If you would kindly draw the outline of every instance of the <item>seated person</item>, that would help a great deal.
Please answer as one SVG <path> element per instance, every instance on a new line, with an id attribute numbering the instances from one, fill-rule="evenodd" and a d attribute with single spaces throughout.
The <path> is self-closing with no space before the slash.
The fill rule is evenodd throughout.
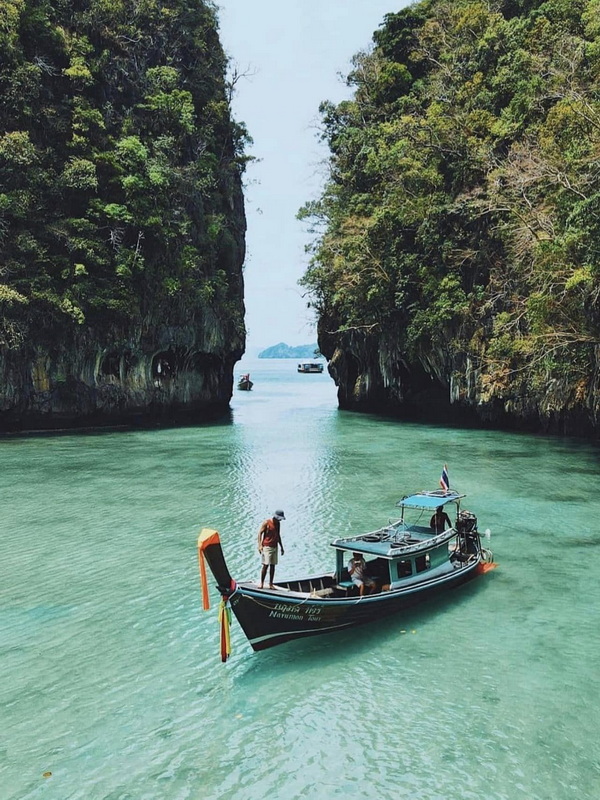
<path id="1" fill-rule="evenodd" d="M 377 591 L 377 586 L 376 581 L 365 573 L 366 567 L 366 562 L 360 553 L 353 552 L 353 558 L 349 561 L 348 569 L 352 582 L 358 587 L 360 596 L 364 596 L 365 587 L 369 587 L 369 593 L 373 593 Z"/>
<path id="2" fill-rule="evenodd" d="M 446 513 L 443 509 L 443 506 L 439 506 L 436 510 L 430 521 L 430 527 L 437 533 L 444 531 L 447 523 L 448 527 L 452 527 L 451 521 Z"/>

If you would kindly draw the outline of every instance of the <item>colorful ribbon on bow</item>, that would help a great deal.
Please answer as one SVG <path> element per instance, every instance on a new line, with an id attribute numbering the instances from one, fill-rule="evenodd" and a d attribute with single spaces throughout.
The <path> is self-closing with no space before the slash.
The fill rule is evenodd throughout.
<path id="1" fill-rule="evenodd" d="M 208 588 L 204 550 L 211 545 L 220 544 L 219 533 L 210 529 L 203 529 L 198 539 L 198 555 L 201 589 L 203 610 L 210 610 L 210 602 Z"/>
<path id="2" fill-rule="evenodd" d="M 222 597 L 219 607 L 218 617 L 220 626 L 220 643 L 221 659 L 224 664 L 226 662 L 231 653 L 230 629 L 231 619 L 231 610 L 226 597 Z"/>

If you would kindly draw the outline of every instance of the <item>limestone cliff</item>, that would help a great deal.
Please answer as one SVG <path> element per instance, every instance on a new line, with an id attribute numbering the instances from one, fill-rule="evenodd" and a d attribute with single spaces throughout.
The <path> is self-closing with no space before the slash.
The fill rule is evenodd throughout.
<path id="1" fill-rule="evenodd" d="M 226 409 L 232 393 L 233 367 L 245 349 L 243 274 L 246 226 L 242 188 L 247 131 L 231 117 L 225 58 L 219 39 L 215 7 L 204 0 L 154 0 L 49 4 L 36 0 L 22 5 L 0 0 L 0 13 L 5 21 L 0 32 L 0 401 L 0 430 L 204 418 L 208 412 Z"/>
<path id="2" fill-rule="evenodd" d="M 315 239 L 311 246 L 312 259 L 303 279 L 319 317 L 319 347 L 329 360 L 343 408 L 383 409 L 397 414 L 553 432 L 598 435 L 600 367 L 600 195 L 596 173 L 600 148 L 600 31 L 597 0 L 567 3 L 533 0 L 487 4 L 474 0 L 424 0 L 387 16 L 374 35 L 373 48 L 354 57 L 348 82 L 354 89 L 353 98 L 321 105 L 322 135 L 329 147 L 329 176 L 319 199 L 308 202 L 298 216 L 310 220 Z"/>
<path id="3" fill-rule="evenodd" d="M 329 371 L 337 386 L 340 409 L 385 413 L 405 419 L 497 427 L 559 434 L 597 436 L 600 413 L 600 346 L 593 347 L 593 379 L 574 384 L 570 377 L 549 379 L 532 387 L 525 376 L 506 372 L 500 375 L 489 373 L 483 353 L 468 350 L 468 340 L 463 340 L 464 350 L 445 348 L 431 349 L 417 357 L 408 358 L 399 346 L 398 339 L 359 332 L 331 334 L 322 318 L 319 335 L 319 347 L 329 361 Z"/>

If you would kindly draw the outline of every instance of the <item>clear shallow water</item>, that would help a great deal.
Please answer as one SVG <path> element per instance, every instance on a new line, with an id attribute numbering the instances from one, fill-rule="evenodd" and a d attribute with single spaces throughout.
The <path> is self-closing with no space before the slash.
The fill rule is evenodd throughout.
<path id="1" fill-rule="evenodd" d="M 600 637 L 598 447 L 581 441 L 417 425 L 336 411 L 335 388 L 327 375 L 298 375 L 292 360 L 241 363 L 235 375 L 249 369 L 256 386 L 250 393 L 235 392 L 230 418 L 218 424 L 182 429 L 3 439 L 0 443 L 2 514 L 0 577 L 0 798 L 4 800 L 240 800 L 348 797 L 409 798 L 413 800 L 556 800 L 600 797 Z M 488 526 L 498 569 L 441 600 L 371 627 L 292 643 L 255 655 L 234 621 L 230 662 L 220 664 L 215 592 L 211 612 L 201 611 L 196 554 L 197 532 L 204 525 L 219 529 L 232 573 L 243 579 L 259 573 L 255 531 L 262 519 L 281 505 L 288 516 L 282 530 L 286 552 L 277 569 L 280 578 L 334 563 L 327 543 L 335 536 L 372 529 L 394 516 L 394 502 L 407 491 L 436 487 L 442 463 L 448 462 L 452 486 L 466 492 L 483 530 Z"/>

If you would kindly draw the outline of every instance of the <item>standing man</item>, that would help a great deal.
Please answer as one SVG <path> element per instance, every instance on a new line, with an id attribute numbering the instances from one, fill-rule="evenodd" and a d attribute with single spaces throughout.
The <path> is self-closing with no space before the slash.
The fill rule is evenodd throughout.
<path id="1" fill-rule="evenodd" d="M 438 506 L 430 521 L 430 526 L 436 533 L 443 532 L 447 524 L 450 529 L 452 524 L 448 516 L 442 506 Z"/>
<path id="2" fill-rule="evenodd" d="M 277 510 L 272 517 L 264 521 L 259 528 L 258 537 L 258 550 L 262 557 L 262 567 L 259 588 L 263 588 L 268 567 L 269 569 L 269 589 L 275 589 L 274 582 L 274 578 L 275 566 L 278 562 L 278 545 L 281 549 L 281 555 L 284 556 L 284 550 L 280 534 L 280 521 L 286 519 L 283 510 Z"/>

